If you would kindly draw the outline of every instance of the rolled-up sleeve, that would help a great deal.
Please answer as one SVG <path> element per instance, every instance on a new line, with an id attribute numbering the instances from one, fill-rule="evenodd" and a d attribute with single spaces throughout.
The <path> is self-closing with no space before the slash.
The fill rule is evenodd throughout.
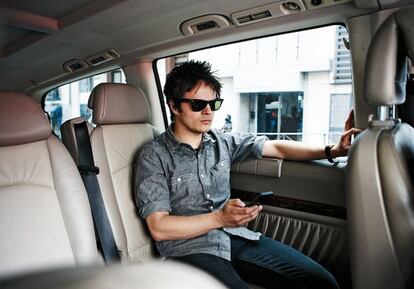
<path id="1" fill-rule="evenodd" d="M 154 212 L 164 211 L 171 212 L 171 208 L 168 185 L 165 173 L 162 166 L 160 156 L 154 148 L 153 143 L 146 144 L 137 157 L 135 168 L 135 175 L 134 184 L 136 205 L 137 205 L 140 216 L 145 219 Z"/>
<path id="2" fill-rule="evenodd" d="M 223 133 L 222 137 L 225 139 L 230 153 L 232 157 L 232 162 L 237 161 L 241 161 L 245 159 L 254 158 L 262 158 L 263 149 L 265 142 L 269 139 L 265 136 L 257 136 L 253 134 L 245 133 Z"/>

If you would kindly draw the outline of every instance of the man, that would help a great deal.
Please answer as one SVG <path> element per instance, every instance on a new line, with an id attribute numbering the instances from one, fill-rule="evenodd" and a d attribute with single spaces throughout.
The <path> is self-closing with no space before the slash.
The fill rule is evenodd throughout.
<path id="1" fill-rule="evenodd" d="M 328 271 L 308 257 L 290 247 L 241 226 L 256 218 L 263 206 L 246 207 L 240 199 L 230 199 L 230 167 L 232 162 L 250 158 L 270 157 L 294 160 L 308 160 L 325 158 L 325 148 L 292 141 L 270 141 L 265 137 L 259 137 L 249 134 L 227 133 L 210 129 L 215 111 L 220 108 L 222 101 L 220 97 L 221 85 L 217 78 L 212 74 L 210 65 L 205 62 L 197 62 L 191 61 L 176 67 L 168 74 L 164 90 L 173 120 L 172 125 L 162 134 L 153 141 L 144 146 L 137 160 L 135 187 L 136 191 L 136 200 L 140 215 L 146 220 L 151 234 L 161 255 L 194 265 L 212 274 L 230 288 L 249 288 L 244 280 L 253 275 L 260 285 L 275 288 L 338 288 L 336 281 Z M 350 144 L 350 136 L 359 130 L 350 128 L 342 137 L 341 141 L 329 150 L 333 157 L 346 154 Z"/>

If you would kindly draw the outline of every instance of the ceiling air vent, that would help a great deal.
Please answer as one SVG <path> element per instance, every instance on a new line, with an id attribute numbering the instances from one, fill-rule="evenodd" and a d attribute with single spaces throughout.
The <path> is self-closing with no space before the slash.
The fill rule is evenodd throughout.
<path id="1" fill-rule="evenodd" d="M 113 59 L 120 57 L 120 56 L 115 50 L 111 49 L 108 50 L 100 53 L 89 57 L 86 60 L 86 62 L 90 64 L 92 66 L 96 66 L 100 64 L 104 63 Z"/>
<path id="2" fill-rule="evenodd" d="M 269 10 L 266 10 L 247 15 L 242 16 L 237 18 L 237 22 L 240 24 L 242 24 L 257 20 L 267 18 L 272 16 L 271 12 Z"/>
<path id="3" fill-rule="evenodd" d="M 297 13 L 305 10 L 305 6 L 301 0 L 287 0 L 289 1 L 284 1 L 254 8 L 234 13 L 231 16 L 235 23 L 240 26 L 255 22 L 282 16 Z"/>
<path id="4" fill-rule="evenodd" d="M 63 66 L 64 71 L 70 73 L 77 71 L 83 70 L 89 66 L 85 61 L 77 59 L 73 59 L 64 63 Z"/>
<path id="5" fill-rule="evenodd" d="M 182 23 L 180 27 L 181 31 L 184 35 L 191 35 L 202 32 L 210 31 L 223 28 L 224 27 L 228 27 L 230 24 L 229 20 L 225 17 L 221 15 L 206 15 L 187 20 Z"/>

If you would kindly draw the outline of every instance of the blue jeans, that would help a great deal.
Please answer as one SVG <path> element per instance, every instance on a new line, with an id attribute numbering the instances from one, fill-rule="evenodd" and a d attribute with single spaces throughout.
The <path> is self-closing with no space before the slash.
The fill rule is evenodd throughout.
<path id="1" fill-rule="evenodd" d="M 252 241 L 232 236 L 231 239 L 231 250 L 232 260 L 231 262 L 216 256 L 207 254 L 193 254 L 180 257 L 174 259 L 194 266 L 208 272 L 222 282 L 228 287 L 232 289 L 240 289 L 249 288 L 246 282 L 253 283 L 265 288 L 307 288 L 330 289 L 338 289 L 339 287 L 334 277 L 323 267 L 308 257 L 291 247 L 264 236 L 257 241 Z"/>

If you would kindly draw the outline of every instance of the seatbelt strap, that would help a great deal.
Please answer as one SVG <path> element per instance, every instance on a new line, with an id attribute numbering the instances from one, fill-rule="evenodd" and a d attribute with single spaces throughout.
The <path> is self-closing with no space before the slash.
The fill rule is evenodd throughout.
<path id="1" fill-rule="evenodd" d="M 120 256 L 109 221 L 104 204 L 99 184 L 97 178 L 97 174 L 99 174 L 99 168 L 95 167 L 93 156 L 90 139 L 86 122 L 85 121 L 78 124 L 74 124 L 75 136 L 78 149 L 79 161 L 78 168 L 82 177 L 87 192 L 98 237 L 101 245 L 104 258 L 107 264 L 118 262 L 120 261 Z"/>

